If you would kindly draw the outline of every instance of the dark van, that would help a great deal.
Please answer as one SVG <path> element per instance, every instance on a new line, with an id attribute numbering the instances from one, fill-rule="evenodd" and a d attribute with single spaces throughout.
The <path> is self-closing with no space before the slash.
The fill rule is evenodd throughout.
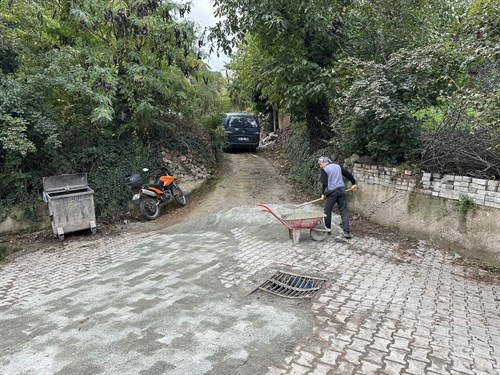
<path id="1" fill-rule="evenodd" d="M 227 138 L 226 149 L 240 148 L 254 151 L 258 147 L 260 140 L 260 124 L 257 116 L 251 114 L 237 113 L 227 113 L 223 115 L 223 124 Z"/>

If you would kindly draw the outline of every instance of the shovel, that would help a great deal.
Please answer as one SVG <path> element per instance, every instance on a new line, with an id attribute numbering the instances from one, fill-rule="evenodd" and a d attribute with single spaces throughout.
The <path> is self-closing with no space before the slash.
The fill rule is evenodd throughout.
<path id="1" fill-rule="evenodd" d="M 314 203 L 318 202 L 322 200 L 323 199 L 320 198 L 307 202 L 304 203 L 299 205 L 297 205 L 293 208 L 298 208 Z M 347 192 L 352 190 L 352 188 L 351 188 L 350 188 L 345 191 Z"/>
<path id="2" fill-rule="evenodd" d="M 318 202 L 322 200 L 323 199 L 319 198 L 308 202 L 302 203 L 304 204 L 296 205 L 294 208 L 304 207 L 302 206 L 308 205 L 313 203 Z"/>

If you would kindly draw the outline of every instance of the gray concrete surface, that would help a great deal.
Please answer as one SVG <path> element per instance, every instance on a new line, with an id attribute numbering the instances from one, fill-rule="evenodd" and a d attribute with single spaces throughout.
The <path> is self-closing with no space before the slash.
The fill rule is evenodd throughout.
<path id="1" fill-rule="evenodd" d="M 500 373 L 500 286 L 476 271 L 454 264 L 452 257 L 421 242 L 408 248 L 370 236 L 358 236 L 346 242 L 336 233 L 322 242 L 314 242 L 305 230 L 299 245 L 293 245 L 284 226 L 254 206 L 240 206 L 160 231 L 148 233 L 129 232 L 114 238 L 92 237 L 88 240 L 64 243 L 64 250 L 30 253 L 0 267 L 0 374 L 376 374 L 466 374 L 479 375 Z M 327 284 L 312 300 L 296 301 L 253 290 L 278 269 L 327 278 Z M 290 206 L 272 206 L 282 214 L 293 212 Z"/>
<path id="2" fill-rule="evenodd" d="M 500 265 L 500 209 L 477 205 L 465 215 L 460 212 L 458 201 L 436 196 L 410 191 L 406 191 L 380 185 L 361 182 L 359 190 L 350 197 L 349 204 L 350 211 L 369 217 L 371 221 L 380 225 L 397 228 L 403 232 L 426 238 L 437 245 L 445 248 L 450 247 L 464 256 L 471 257 L 496 265 Z"/>

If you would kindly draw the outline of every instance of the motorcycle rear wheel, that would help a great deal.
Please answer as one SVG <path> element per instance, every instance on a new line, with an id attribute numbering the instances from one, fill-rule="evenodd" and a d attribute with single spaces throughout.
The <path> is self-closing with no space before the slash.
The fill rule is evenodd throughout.
<path id="1" fill-rule="evenodd" d="M 173 192 L 174 197 L 178 204 L 182 205 L 180 206 L 185 206 L 187 203 L 187 201 L 185 196 L 182 190 L 176 185 L 174 185 Z"/>
<path id="2" fill-rule="evenodd" d="M 149 197 L 142 197 L 140 203 L 140 209 L 141 213 L 145 218 L 149 220 L 153 220 L 157 219 L 160 213 L 160 208 L 158 204 L 157 203 L 157 199 L 156 199 Z"/>

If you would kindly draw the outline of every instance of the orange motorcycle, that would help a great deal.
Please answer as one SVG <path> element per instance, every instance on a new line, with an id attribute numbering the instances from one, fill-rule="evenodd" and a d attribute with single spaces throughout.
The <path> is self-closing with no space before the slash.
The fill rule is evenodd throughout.
<path id="1" fill-rule="evenodd" d="M 161 173 L 156 176 L 154 183 L 148 184 L 144 184 L 142 175 L 138 174 L 134 174 L 126 176 L 126 186 L 134 192 L 132 200 L 140 200 L 140 210 L 142 214 L 146 219 L 151 220 L 158 218 L 160 211 L 160 205 L 174 200 L 183 207 L 187 202 L 184 193 L 177 184 L 177 177 L 171 174 L 167 168 L 163 167 L 160 170 Z M 147 167 L 142 171 L 147 172 Z"/>

